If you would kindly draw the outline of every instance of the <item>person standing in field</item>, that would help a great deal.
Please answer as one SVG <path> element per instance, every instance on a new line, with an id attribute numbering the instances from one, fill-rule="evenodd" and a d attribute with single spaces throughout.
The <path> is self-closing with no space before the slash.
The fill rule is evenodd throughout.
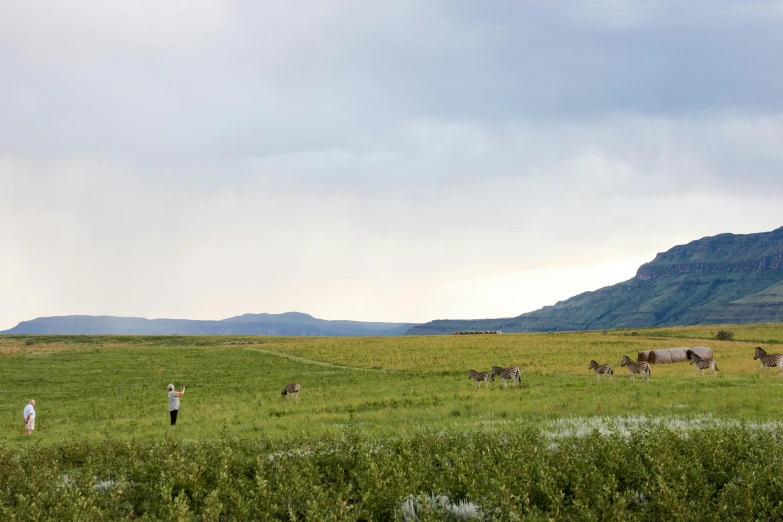
<path id="1" fill-rule="evenodd" d="M 26 435 L 32 435 L 32 433 L 35 428 L 35 419 L 36 415 L 34 407 L 36 401 L 31 399 L 24 409 L 24 413 L 23 413 Z"/>
<path id="2" fill-rule="evenodd" d="M 179 391 L 175 391 L 174 384 L 169 384 L 168 387 L 169 409 L 170 413 L 171 426 L 174 426 L 176 423 L 178 413 L 180 406 L 180 398 L 185 392 L 185 388 L 183 385 Z"/>

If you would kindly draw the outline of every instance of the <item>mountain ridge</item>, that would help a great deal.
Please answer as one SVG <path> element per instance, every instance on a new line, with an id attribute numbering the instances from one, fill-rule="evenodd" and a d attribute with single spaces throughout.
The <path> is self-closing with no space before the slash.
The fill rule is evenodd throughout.
<path id="1" fill-rule="evenodd" d="M 657 254 L 653 260 L 641 265 L 632 279 L 592 291 L 585 292 L 535 311 L 509 318 L 469 320 L 437 320 L 422 324 L 349 321 L 345 320 L 327 321 L 299 312 L 248 314 L 217 320 L 151 319 L 133 317 L 93 316 L 77 315 L 38 318 L 22 322 L 1 334 L 98 334 L 195 335 L 370 336 L 447 334 L 459 331 L 479 331 L 530 332 L 739 323 L 774 322 L 783 321 L 783 226 L 772 231 L 752 234 L 722 234 L 701 238 Z"/>
<path id="2" fill-rule="evenodd" d="M 783 321 L 783 226 L 770 232 L 751 234 L 722 234 L 702 238 L 657 254 L 651 262 L 641 265 L 632 279 L 592 291 L 582 293 L 550 306 L 512 318 L 475 320 L 439 320 L 415 326 L 406 334 L 413 335 L 448 334 L 456 331 L 497 330 L 508 332 L 530 332 L 624 328 Z"/>
<path id="3" fill-rule="evenodd" d="M 417 323 L 398 323 L 324 320 L 299 312 L 287 312 L 280 314 L 249 314 L 218 320 L 158 319 L 149 319 L 138 317 L 128 317 L 80 315 L 41 317 L 28 321 L 24 321 L 9 330 L 0 331 L 0 334 L 119 335 L 268 335 L 291 336 L 390 336 L 403 334 Z"/>

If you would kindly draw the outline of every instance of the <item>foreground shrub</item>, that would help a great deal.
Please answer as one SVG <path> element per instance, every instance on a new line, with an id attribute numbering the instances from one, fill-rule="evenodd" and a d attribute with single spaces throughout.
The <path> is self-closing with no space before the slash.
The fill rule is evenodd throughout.
<path id="1" fill-rule="evenodd" d="M 349 427 L 341 436 L 284 440 L 224 438 L 214 440 L 138 442 L 112 441 L 97 443 L 74 441 L 51 447 L 36 446 L 14 449 L 0 447 L 0 520 L 133 520 L 142 519 L 183 520 L 410 520 L 473 519 L 498 520 L 541 519 L 602 520 L 742 519 L 779 520 L 783 515 L 783 452 L 777 451 L 783 430 L 776 426 L 762 429 L 743 426 L 697 429 L 685 432 L 660 426 L 625 432 L 593 432 L 580 437 L 547 438 L 536 428 L 518 427 L 492 432 L 453 433 L 427 432 L 397 439 L 376 439 Z"/>

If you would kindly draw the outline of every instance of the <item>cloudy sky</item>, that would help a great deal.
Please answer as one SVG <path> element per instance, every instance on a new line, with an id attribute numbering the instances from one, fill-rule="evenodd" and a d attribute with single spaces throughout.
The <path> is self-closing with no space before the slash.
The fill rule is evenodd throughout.
<path id="1" fill-rule="evenodd" d="M 676 244 L 721 232 L 763 232 L 783 225 L 783 5 L 773 0 L 572 0 L 236 1 L 66 0 L 0 3 L 0 330 L 35 316 L 85 314 L 217 319 L 247 312 L 304 311 L 323 318 L 396 321 L 511 316 L 634 276 L 637 266 Z"/>

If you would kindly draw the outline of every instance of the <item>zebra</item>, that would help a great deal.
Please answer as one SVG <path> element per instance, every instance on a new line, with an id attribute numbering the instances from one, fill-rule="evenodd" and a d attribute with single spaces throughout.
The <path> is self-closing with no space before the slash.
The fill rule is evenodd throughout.
<path id="1" fill-rule="evenodd" d="M 478 388 L 482 387 L 481 386 L 481 381 L 485 381 L 487 389 L 489 386 L 489 382 L 490 376 L 489 372 L 478 372 L 471 369 L 469 372 L 469 378 L 473 378 Z"/>
<path id="2" fill-rule="evenodd" d="M 649 380 L 651 375 L 649 363 L 645 362 L 635 362 L 631 360 L 628 356 L 623 356 L 621 364 L 622 368 L 627 366 L 631 374 L 632 380 L 635 380 L 635 373 L 643 374 L 645 376 L 645 380 Z"/>
<path id="3" fill-rule="evenodd" d="M 756 347 L 753 360 L 760 359 L 761 367 L 761 373 L 767 367 L 771 368 L 777 366 L 779 369 L 777 374 L 780 374 L 783 369 L 783 354 L 768 354 L 760 347 Z"/>
<path id="4" fill-rule="evenodd" d="M 500 377 L 503 385 L 507 388 L 506 379 L 512 380 L 514 384 L 520 384 L 520 371 L 518 367 L 510 367 L 502 368 L 504 367 L 493 366 L 491 375 L 493 382 L 495 375 L 501 376 Z"/>
<path id="5" fill-rule="evenodd" d="M 697 368 L 694 374 L 695 376 L 700 369 L 702 376 L 705 369 L 709 369 L 713 375 L 719 370 L 717 367 L 716 363 L 712 357 L 706 358 L 702 358 L 695 353 L 690 350 L 686 353 L 690 364 L 696 364 Z"/>
<path id="6" fill-rule="evenodd" d="M 599 365 L 595 360 L 591 360 L 590 364 L 588 369 L 594 369 L 597 378 L 600 382 L 600 377 L 602 374 L 607 375 L 613 380 L 613 371 L 612 367 L 608 364 Z"/>
<path id="7" fill-rule="evenodd" d="M 301 387 L 299 383 L 290 383 L 285 386 L 283 390 L 281 395 L 285 397 L 288 396 L 293 396 L 296 400 Z"/>

